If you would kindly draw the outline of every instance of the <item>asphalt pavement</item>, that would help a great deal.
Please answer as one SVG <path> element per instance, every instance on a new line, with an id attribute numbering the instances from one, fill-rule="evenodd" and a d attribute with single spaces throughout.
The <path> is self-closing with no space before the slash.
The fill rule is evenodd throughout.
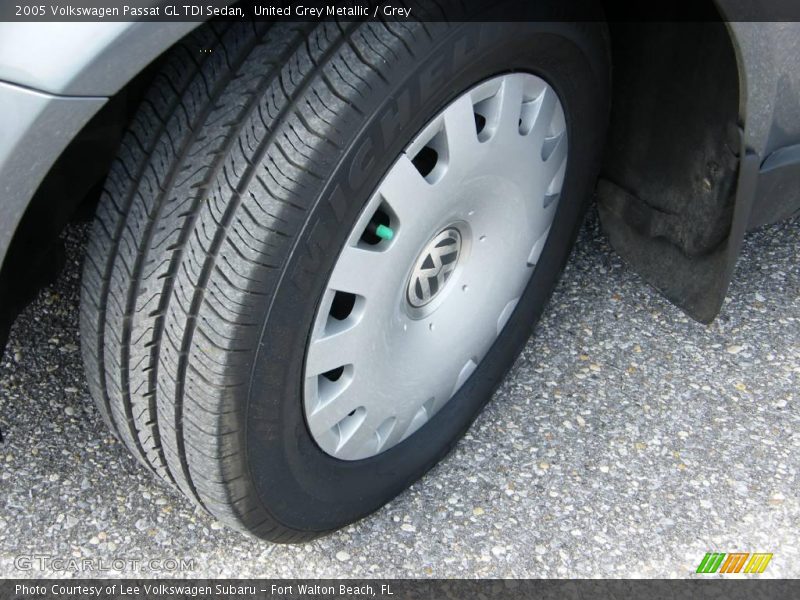
<path id="1" fill-rule="evenodd" d="M 88 395 L 79 352 L 78 311 L 80 260 L 87 227 L 74 224 L 66 233 L 68 264 L 58 281 L 41 292 L 14 325 L 0 371 L 0 576 L 371 577 L 690 577 L 706 552 L 769 552 L 775 555 L 762 577 L 800 577 L 800 404 L 800 219 L 749 233 L 722 313 L 709 327 L 697 324 L 653 291 L 611 250 L 592 213 L 588 219 L 566 271 L 536 331 L 493 400 L 452 454 L 409 490 L 369 518 L 313 543 L 293 546 L 272 545 L 226 529 L 144 471 L 108 433 Z"/>

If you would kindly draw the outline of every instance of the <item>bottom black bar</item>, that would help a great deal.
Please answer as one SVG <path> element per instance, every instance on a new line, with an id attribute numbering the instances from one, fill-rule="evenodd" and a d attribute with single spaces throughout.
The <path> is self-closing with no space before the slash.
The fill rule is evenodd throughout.
<path id="1" fill-rule="evenodd" d="M 536 598 L 548 599 L 645 598 L 649 600 L 707 599 L 800 598 L 800 580 L 723 579 L 713 575 L 713 579 L 667 580 L 353 580 L 110 580 L 0 580 L 0 598 L 24 600 L 46 599 L 63 600 L 94 598 L 105 599 L 117 598 L 159 600 L 192 598 L 196 599 L 277 600 L 290 599 L 333 600 L 341 598 L 374 598 L 380 600 L 509 599 Z"/>

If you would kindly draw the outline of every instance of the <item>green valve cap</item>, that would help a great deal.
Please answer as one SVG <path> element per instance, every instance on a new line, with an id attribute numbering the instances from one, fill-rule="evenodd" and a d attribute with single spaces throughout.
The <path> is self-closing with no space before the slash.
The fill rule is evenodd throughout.
<path id="1" fill-rule="evenodd" d="M 375 234 L 379 237 L 384 240 L 391 240 L 394 235 L 394 231 L 389 227 L 381 224 L 376 227 Z"/>

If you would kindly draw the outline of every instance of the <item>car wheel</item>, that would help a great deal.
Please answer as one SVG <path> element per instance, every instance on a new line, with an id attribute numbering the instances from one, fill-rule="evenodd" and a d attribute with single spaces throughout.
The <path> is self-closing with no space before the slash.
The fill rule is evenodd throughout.
<path id="1" fill-rule="evenodd" d="M 569 253 L 596 178 L 607 118 L 608 72 L 606 43 L 600 25 L 532 23 L 326 23 L 316 26 L 297 24 L 205 25 L 181 43 L 164 60 L 123 141 L 106 184 L 87 251 L 82 294 L 82 343 L 90 389 L 110 427 L 143 464 L 229 525 L 275 541 L 303 541 L 348 524 L 379 508 L 426 472 L 450 450 L 480 411 L 530 335 Z"/>

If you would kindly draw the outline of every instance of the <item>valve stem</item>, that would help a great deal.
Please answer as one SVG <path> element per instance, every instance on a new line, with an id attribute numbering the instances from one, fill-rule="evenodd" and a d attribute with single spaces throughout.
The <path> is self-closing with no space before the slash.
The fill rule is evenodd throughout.
<path id="1" fill-rule="evenodd" d="M 392 239 L 394 235 L 393 229 L 385 225 L 376 223 L 372 220 L 367 227 L 367 231 L 371 234 L 383 240 L 387 241 Z"/>

